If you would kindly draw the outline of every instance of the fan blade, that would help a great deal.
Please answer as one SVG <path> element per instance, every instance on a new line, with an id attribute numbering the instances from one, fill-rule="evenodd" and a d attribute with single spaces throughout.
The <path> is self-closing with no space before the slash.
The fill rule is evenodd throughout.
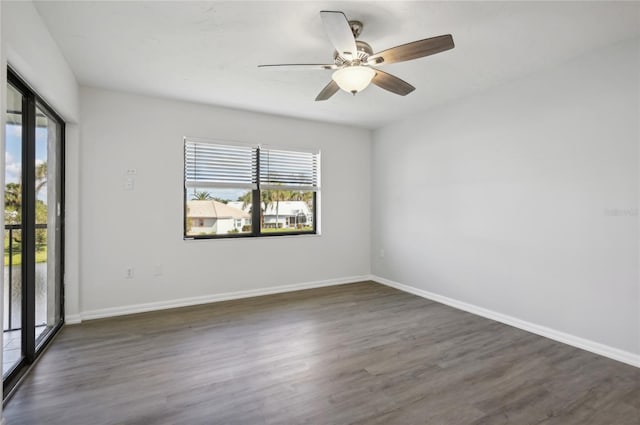
<path id="1" fill-rule="evenodd" d="M 274 64 L 272 65 L 258 65 L 258 68 L 265 69 L 290 70 L 325 70 L 338 69 L 337 65 L 333 64 Z"/>
<path id="2" fill-rule="evenodd" d="M 413 86 L 399 78 L 385 72 L 375 69 L 376 73 L 372 80 L 372 83 L 380 87 L 393 93 L 398 95 L 405 96 L 415 90 Z"/>
<path id="3" fill-rule="evenodd" d="M 357 57 L 357 49 L 354 36 L 348 21 L 344 13 L 337 11 L 321 11 L 320 14 L 327 34 L 331 42 L 340 56 L 350 60 L 353 58 Z"/>
<path id="4" fill-rule="evenodd" d="M 375 54 L 369 57 L 367 63 L 371 65 L 376 65 L 405 61 L 427 56 L 442 52 L 451 49 L 455 47 L 452 36 L 449 34 L 425 39 L 409 43 L 391 48 Z"/>
<path id="5" fill-rule="evenodd" d="M 328 99 L 336 93 L 339 89 L 339 87 L 337 83 L 333 80 L 331 80 L 322 90 L 318 95 L 315 100 L 316 101 L 323 101 Z"/>

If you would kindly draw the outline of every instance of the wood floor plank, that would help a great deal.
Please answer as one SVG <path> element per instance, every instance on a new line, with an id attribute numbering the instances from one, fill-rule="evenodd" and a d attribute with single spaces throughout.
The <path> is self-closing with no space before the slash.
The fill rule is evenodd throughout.
<path id="1" fill-rule="evenodd" d="M 66 326 L 3 410 L 9 425 L 119 425 L 280 424 L 345 425 L 350 424 L 513 425 L 640 425 L 640 370 L 569 346 L 371 282 L 358 283 L 86 322 L 80 325 Z"/>

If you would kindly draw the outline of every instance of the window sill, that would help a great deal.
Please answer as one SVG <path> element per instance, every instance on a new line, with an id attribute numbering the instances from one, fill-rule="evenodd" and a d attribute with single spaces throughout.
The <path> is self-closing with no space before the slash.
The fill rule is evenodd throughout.
<path id="1" fill-rule="evenodd" d="M 225 240 L 225 241 L 232 240 L 259 240 L 270 239 L 309 238 L 313 238 L 322 236 L 322 233 L 317 233 L 313 234 L 303 234 L 287 235 L 289 234 L 276 235 L 246 236 L 220 237 L 209 237 L 191 238 L 187 238 L 183 237 L 183 241 L 187 242 L 200 241 L 210 241 L 214 240 L 218 241 Z"/>

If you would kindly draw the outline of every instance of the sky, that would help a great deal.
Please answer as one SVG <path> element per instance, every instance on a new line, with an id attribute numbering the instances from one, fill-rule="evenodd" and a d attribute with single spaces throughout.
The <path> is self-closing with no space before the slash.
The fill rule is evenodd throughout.
<path id="1" fill-rule="evenodd" d="M 21 151 L 21 145 L 22 127 L 18 125 L 14 125 L 6 124 L 5 169 L 5 183 L 18 183 L 20 180 L 20 175 L 22 167 L 21 160 L 22 156 Z M 42 163 L 47 157 L 47 128 L 41 127 L 36 128 L 36 164 Z M 46 190 L 42 190 L 38 195 L 38 199 L 46 200 Z"/>
<path id="2" fill-rule="evenodd" d="M 232 189 L 226 188 L 214 189 L 210 188 L 202 189 L 195 189 L 189 188 L 187 191 L 187 199 L 192 199 L 195 191 L 202 192 L 207 192 L 213 197 L 217 198 L 231 201 L 235 201 L 241 196 L 245 194 L 249 190 L 245 189 Z"/>

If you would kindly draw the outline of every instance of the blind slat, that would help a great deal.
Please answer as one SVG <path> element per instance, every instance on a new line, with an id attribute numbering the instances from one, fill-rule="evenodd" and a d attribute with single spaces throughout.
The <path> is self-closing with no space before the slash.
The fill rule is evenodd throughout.
<path id="1" fill-rule="evenodd" d="M 257 188 L 257 153 L 254 147 L 231 146 L 185 141 L 185 186 L 189 188 L 196 187 L 196 188 L 233 187 L 253 189 Z"/>
<path id="2" fill-rule="evenodd" d="M 185 188 L 196 188 L 235 187 L 242 188 L 255 189 L 259 187 L 263 189 L 302 190 L 319 191 L 319 183 L 320 153 L 259 148 L 248 146 L 223 145 L 185 140 Z M 258 154 L 260 159 L 258 169 Z"/>
<path id="3" fill-rule="evenodd" d="M 305 190 L 317 191 L 319 188 L 319 154 L 310 152 L 303 152 L 268 149 L 261 149 L 260 154 L 260 187 L 264 189 Z"/>

